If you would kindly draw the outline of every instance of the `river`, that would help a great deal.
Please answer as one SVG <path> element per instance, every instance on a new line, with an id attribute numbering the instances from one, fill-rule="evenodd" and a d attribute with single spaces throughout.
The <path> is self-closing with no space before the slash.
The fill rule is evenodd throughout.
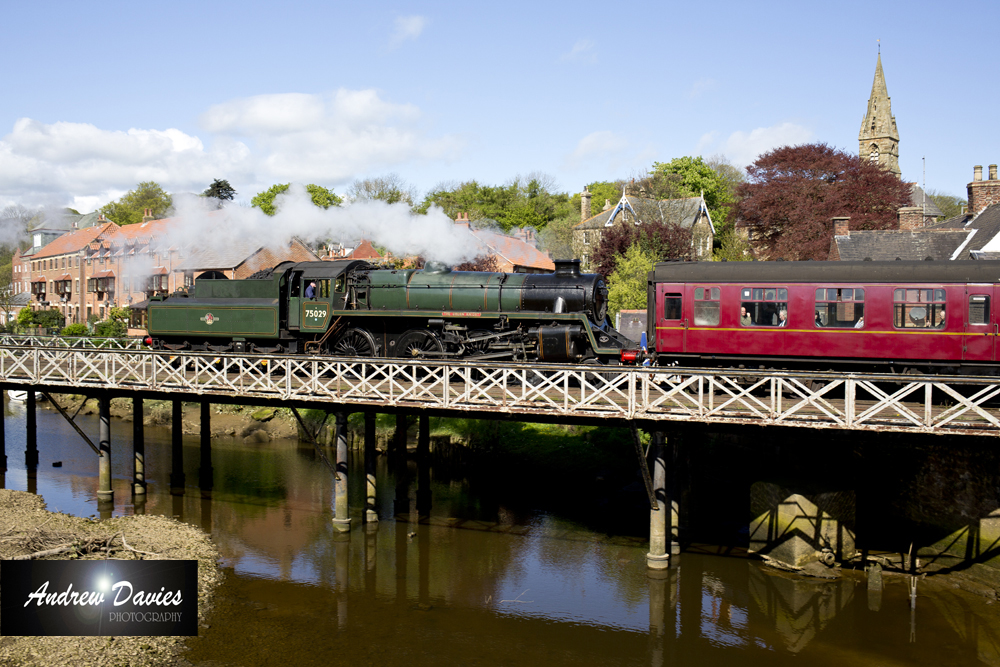
<path id="1" fill-rule="evenodd" d="M 410 484 L 399 489 L 382 456 L 378 471 L 379 523 L 362 524 L 363 474 L 352 460 L 350 496 L 354 521 L 351 533 L 339 534 L 332 526 L 333 479 L 310 446 L 289 440 L 260 444 L 213 442 L 214 489 L 207 495 L 197 488 L 199 457 L 197 436 L 185 437 L 185 495 L 169 494 L 170 431 L 146 426 L 148 498 L 135 505 L 130 492 L 132 424 L 113 420 L 114 515 L 142 512 L 171 515 L 205 529 L 220 548 L 226 575 L 206 626 L 188 644 L 193 665 L 585 665 L 1000 665 L 1000 615 L 990 601 L 961 591 L 943 576 L 921 580 L 915 610 L 909 607 L 908 577 L 887 575 L 882 597 L 870 600 L 863 575 L 849 572 L 835 581 L 802 579 L 770 570 L 738 549 L 701 545 L 688 546 L 669 571 L 653 576 L 646 570 L 642 516 L 612 537 L 546 508 L 519 504 L 517 484 L 494 485 L 483 495 L 452 466 L 430 469 L 432 509 L 423 516 L 417 514 L 416 473 L 411 461 Z M 96 456 L 54 410 L 39 407 L 38 418 L 40 464 L 33 479 L 24 468 L 25 406 L 11 403 L 6 414 L 7 488 L 32 491 L 44 497 L 50 510 L 97 517 Z M 87 433 L 97 434 L 97 417 L 80 416 L 77 421 Z M 394 515 L 396 492 L 406 497 L 410 512 Z"/>

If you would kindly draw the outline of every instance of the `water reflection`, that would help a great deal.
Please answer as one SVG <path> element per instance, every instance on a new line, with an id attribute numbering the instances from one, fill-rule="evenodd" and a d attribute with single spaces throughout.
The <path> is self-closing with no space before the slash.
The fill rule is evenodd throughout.
<path id="1" fill-rule="evenodd" d="M 415 461 L 379 459 L 376 474 L 378 523 L 362 523 L 366 491 L 360 454 L 352 457 L 350 498 L 355 528 L 346 534 L 333 529 L 333 479 L 311 448 L 292 441 L 262 444 L 213 443 L 213 488 L 208 494 L 191 485 L 182 495 L 169 493 L 170 432 L 146 427 L 147 497 L 131 495 L 130 423 L 112 423 L 114 503 L 99 507 L 96 492 L 97 457 L 56 414 L 39 410 L 39 469 L 30 476 L 23 466 L 23 415 L 7 414 L 7 488 L 36 489 L 53 509 L 80 515 L 143 513 L 172 515 L 208 530 L 219 546 L 229 575 L 219 591 L 217 606 L 200 638 L 191 640 L 190 662 L 254 665 L 358 660 L 378 664 L 586 664 L 590 665 L 735 664 L 983 664 L 1000 665 L 1000 625 L 986 601 L 925 579 L 912 623 L 905 579 L 887 574 L 880 605 L 870 610 L 863 577 L 846 576 L 836 581 L 807 580 L 764 569 L 755 561 L 688 550 L 671 569 L 656 574 L 646 571 L 644 536 L 611 539 L 544 512 L 504 506 L 505 498 L 480 496 L 458 468 L 418 467 Z M 198 480 L 198 438 L 185 438 L 184 467 L 187 480 Z M 96 419 L 80 417 L 83 428 L 96 432 Z"/>

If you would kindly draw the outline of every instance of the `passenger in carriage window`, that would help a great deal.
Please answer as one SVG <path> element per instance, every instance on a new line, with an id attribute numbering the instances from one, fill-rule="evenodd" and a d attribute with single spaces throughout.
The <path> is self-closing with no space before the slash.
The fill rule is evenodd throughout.
<path id="1" fill-rule="evenodd" d="M 779 318 L 777 326 L 782 327 L 787 326 L 787 310 L 783 309 L 779 311 L 778 318 Z"/>
<path id="2" fill-rule="evenodd" d="M 822 320 L 820 311 L 816 309 L 815 314 L 815 326 L 818 327 L 823 327 L 824 325 Z"/>
<path id="3" fill-rule="evenodd" d="M 864 326 L 864 319 L 862 315 L 858 320 L 856 324 L 855 323 L 854 328 L 859 329 L 863 328 Z"/>
<path id="4" fill-rule="evenodd" d="M 747 311 L 747 309 L 745 306 L 741 306 L 740 322 L 742 326 L 752 326 L 753 323 L 751 318 Z"/>

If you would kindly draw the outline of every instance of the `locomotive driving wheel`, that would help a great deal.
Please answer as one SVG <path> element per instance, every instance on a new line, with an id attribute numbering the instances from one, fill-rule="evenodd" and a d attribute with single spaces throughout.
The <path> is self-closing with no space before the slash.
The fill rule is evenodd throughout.
<path id="1" fill-rule="evenodd" d="M 426 354 L 443 352 L 443 347 L 441 343 L 432 333 L 422 330 L 412 330 L 404 333 L 397 341 L 395 347 L 395 357 L 408 359 L 425 358 L 440 358 L 439 354 Z"/>
<path id="2" fill-rule="evenodd" d="M 372 334 L 363 329 L 355 328 L 349 328 L 339 336 L 333 346 L 333 353 L 339 356 L 360 357 L 373 357 L 378 356 L 379 348 Z"/>

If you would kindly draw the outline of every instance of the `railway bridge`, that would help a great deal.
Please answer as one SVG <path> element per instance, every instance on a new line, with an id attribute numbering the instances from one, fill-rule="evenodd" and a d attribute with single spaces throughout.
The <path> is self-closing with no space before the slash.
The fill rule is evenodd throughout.
<path id="1" fill-rule="evenodd" d="M 672 446 L 663 434 L 690 422 L 731 426 L 776 426 L 845 431 L 988 436 L 1000 435 L 1000 378 L 789 372 L 768 369 L 664 368 L 487 363 L 369 358 L 164 352 L 143 349 L 139 340 L 70 339 L 0 336 L 0 385 L 9 390 L 27 390 L 28 426 L 25 460 L 28 468 L 37 467 L 38 456 L 34 423 L 34 394 L 83 394 L 100 400 L 100 439 L 97 445 L 63 413 L 98 456 L 98 498 L 111 499 L 110 399 L 131 396 L 140 415 L 144 398 L 174 401 L 171 486 L 184 487 L 181 438 L 181 401 L 201 403 L 201 484 L 211 486 L 210 403 L 291 407 L 298 417 L 300 407 L 322 408 L 335 413 L 337 438 L 335 461 L 330 462 L 303 421 L 303 428 L 335 476 L 335 525 L 349 531 L 351 519 L 347 499 L 347 414 L 365 412 L 365 458 L 368 487 L 365 520 L 374 521 L 375 413 L 419 414 L 418 457 L 427 452 L 429 415 L 626 426 L 634 429 L 637 458 L 650 500 L 650 568 L 665 568 L 677 538 L 677 502 L 670 490 L 668 465 Z M 142 419 L 134 421 L 134 494 L 145 494 Z M 636 428 L 653 433 L 649 450 L 643 451 Z M 6 472 L 6 452 L 0 449 L 2 468 Z"/>

